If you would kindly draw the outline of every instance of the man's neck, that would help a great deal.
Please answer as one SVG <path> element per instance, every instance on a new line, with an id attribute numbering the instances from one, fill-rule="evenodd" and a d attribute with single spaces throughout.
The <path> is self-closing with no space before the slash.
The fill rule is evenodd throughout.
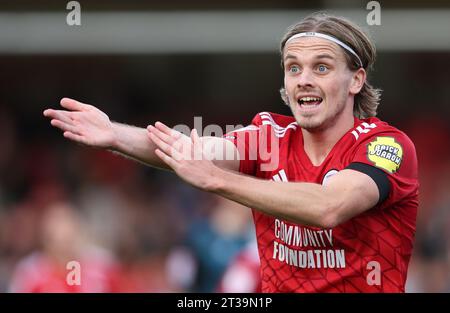
<path id="1" fill-rule="evenodd" d="M 345 117 L 341 116 L 340 120 L 338 121 L 332 126 L 320 131 L 313 132 L 303 129 L 302 130 L 304 141 L 304 149 L 310 160 L 314 166 L 319 166 L 325 159 L 336 143 L 341 139 L 344 134 L 354 127 L 354 119 L 353 115 L 346 115 Z"/>

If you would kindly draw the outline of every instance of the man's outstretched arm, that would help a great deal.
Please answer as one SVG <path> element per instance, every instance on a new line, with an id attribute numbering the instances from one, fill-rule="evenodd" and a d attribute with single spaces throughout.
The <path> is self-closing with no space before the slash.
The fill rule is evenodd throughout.
<path id="1" fill-rule="evenodd" d="M 221 173 L 213 186 L 212 191 L 227 198 L 285 220 L 300 224 L 323 228 L 333 228 L 373 207 L 377 204 L 379 197 L 378 189 L 374 181 L 367 175 L 358 171 L 345 169 L 331 177 L 325 185 L 313 183 L 295 182 L 279 182 L 258 179 L 251 177 L 228 172 L 219 169 Z"/>
<path id="2" fill-rule="evenodd" d="M 62 130 L 64 137 L 79 143 L 89 146 L 109 150 L 120 154 L 138 161 L 150 166 L 171 170 L 155 153 L 156 146 L 149 137 L 149 133 L 146 129 L 110 121 L 109 117 L 103 112 L 94 106 L 71 99 L 67 98 L 63 98 L 60 103 L 64 110 L 48 109 L 44 111 L 44 116 L 50 118 L 52 125 Z M 190 138 L 169 128 L 161 123 L 155 125 L 163 132 L 172 133 L 174 140 L 171 144 L 185 145 L 190 146 Z M 217 166 L 231 170 L 238 170 L 239 163 L 237 153 L 237 151 L 233 151 L 236 156 L 233 160 L 226 160 L 223 157 L 211 156 Z M 226 149 L 235 149 L 233 145 L 226 140 L 221 138 L 209 137 L 202 137 L 202 142 L 210 144 L 217 145 L 218 148 L 226 145 Z M 222 149 L 216 149 L 218 152 Z"/>
<path id="3" fill-rule="evenodd" d="M 380 198 L 378 186 L 372 178 L 365 174 L 354 170 L 346 169 L 341 171 L 328 179 L 326 185 L 310 183 L 286 182 L 278 182 L 260 179 L 221 169 L 202 155 L 186 159 L 182 157 L 179 151 L 150 129 L 152 140 L 159 146 L 155 153 L 167 164 L 185 181 L 203 190 L 212 192 L 247 206 L 271 215 L 296 223 L 324 228 L 332 228 L 365 211 L 375 206 Z M 193 149 L 197 154 L 201 154 L 202 146 L 195 130 L 191 134 Z"/>

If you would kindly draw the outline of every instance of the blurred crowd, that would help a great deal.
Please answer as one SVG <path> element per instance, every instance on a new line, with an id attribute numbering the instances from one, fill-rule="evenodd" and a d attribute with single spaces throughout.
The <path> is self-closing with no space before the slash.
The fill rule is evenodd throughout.
<path id="1" fill-rule="evenodd" d="M 172 173 L 156 170 L 109 152 L 84 147 L 67 141 L 61 135 L 57 144 L 46 138 L 30 139 L 17 132 L 17 121 L 5 107 L 0 114 L 0 292 L 258 292 L 258 260 L 251 211 L 237 204 L 195 189 L 183 183 Z M 450 145 L 450 132 L 447 122 L 436 116 L 421 115 L 400 126 L 415 142 L 420 164 L 420 202 L 415 249 L 410 265 L 407 287 L 408 292 L 450 292 Z M 67 285 L 68 261 L 80 262 L 81 285 Z"/>
<path id="2" fill-rule="evenodd" d="M 19 145 L 15 131 L 14 119 L 3 111 L 0 115 L 1 168 L 0 191 L 0 292 L 213 292 L 225 287 L 221 283 L 225 270 L 232 260 L 250 243 L 255 242 L 250 209 L 197 190 L 180 182 L 173 174 L 152 169 L 109 152 L 86 148 L 70 143 L 56 146 L 43 141 Z M 65 282 L 69 271 L 66 267 L 69 261 L 75 261 L 80 263 L 81 284 L 70 286 Z"/>

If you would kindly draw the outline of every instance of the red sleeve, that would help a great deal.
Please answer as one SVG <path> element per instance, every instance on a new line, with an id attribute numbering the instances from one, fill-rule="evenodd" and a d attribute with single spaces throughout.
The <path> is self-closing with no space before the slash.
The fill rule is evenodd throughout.
<path id="1" fill-rule="evenodd" d="M 355 153 L 351 163 L 361 163 L 369 165 L 378 169 L 384 172 L 388 179 L 390 184 L 390 190 L 388 199 L 382 203 L 382 207 L 394 204 L 405 198 L 416 196 L 418 192 L 418 166 L 415 148 L 411 140 L 403 133 L 395 129 L 387 131 L 379 132 L 365 138 L 357 145 Z"/>
<path id="2" fill-rule="evenodd" d="M 253 119 L 251 124 L 243 128 L 227 133 L 224 138 L 234 143 L 239 152 L 240 158 L 240 163 L 239 172 L 249 175 L 255 176 L 257 167 L 258 148 L 259 136 L 261 128 L 262 123 L 259 113 Z"/>

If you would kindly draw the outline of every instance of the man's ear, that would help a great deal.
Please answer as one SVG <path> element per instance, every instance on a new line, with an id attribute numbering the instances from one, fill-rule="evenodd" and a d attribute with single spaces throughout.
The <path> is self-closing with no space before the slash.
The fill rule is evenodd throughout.
<path id="1" fill-rule="evenodd" d="M 357 69 L 352 75 L 352 79 L 349 92 L 354 95 L 358 94 L 362 88 L 366 80 L 366 71 L 362 68 Z"/>
<path id="2" fill-rule="evenodd" d="M 285 105 L 289 106 L 289 98 L 286 90 L 285 87 L 281 87 L 279 91 L 280 93 L 280 95 Z"/>

